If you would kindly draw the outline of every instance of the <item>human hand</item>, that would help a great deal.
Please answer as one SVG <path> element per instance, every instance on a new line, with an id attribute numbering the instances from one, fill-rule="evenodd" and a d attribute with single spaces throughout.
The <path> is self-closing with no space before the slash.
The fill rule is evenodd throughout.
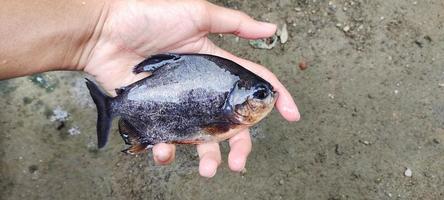
<path id="1" fill-rule="evenodd" d="M 141 61 L 153 54 L 169 52 L 176 53 L 203 53 L 216 55 L 230 59 L 270 82 L 279 94 L 276 107 L 285 119 L 296 122 L 299 118 L 299 112 L 290 94 L 272 73 L 262 66 L 235 56 L 221 49 L 212 43 L 206 36 L 210 33 L 231 33 L 243 38 L 254 39 L 272 36 L 276 30 L 276 25 L 256 21 L 243 13 L 214 5 L 204 1 L 194 0 L 178 1 L 157 0 L 153 1 L 111 1 L 103 10 L 101 16 L 80 60 L 79 65 L 84 67 L 84 71 L 95 76 L 96 80 L 109 92 L 114 94 L 114 89 L 130 84 L 145 77 L 146 74 L 132 74 L 132 68 Z M 230 151 L 228 158 L 228 163 L 231 170 L 240 171 L 244 168 L 247 157 L 251 150 L 251 138 L 247 128 L 229 139 Z M 202 176 L 211 177 L 215 175 L 218 166 L 221 162 L 221 156 L 218 143 L 197 144 L 197 149 L 200 159 L 199 172 Z M 175 159 L 175 146 L 171 144 L 158 144 L 153 147 L 154 161 L 159 164 L 169 164 Z"/>

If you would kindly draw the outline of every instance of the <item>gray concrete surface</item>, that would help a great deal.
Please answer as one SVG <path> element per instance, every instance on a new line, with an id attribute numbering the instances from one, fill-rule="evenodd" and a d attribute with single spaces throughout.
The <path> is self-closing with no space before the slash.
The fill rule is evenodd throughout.
<path id="1" fill-rule="evenodd" d="M 104 150 L 96 151 L 95 124 L 96 112 L 84 85 L 82 74 L 71 72 L 51 72 L 39 76 L 19 78 L 0 82 L 0 199 L 234 199 L 444 199 L 444 11 L 444 2 L 439 0 L 414 1 L 410 0 L 337 0 L 333 1 L 317 0 L 241 1 L 221 0 L 217 4 L 243 10 L 256 18 L 288 25 L 289 39 L 285 44 L 279 44 L 271 50 L 254 49 L 243 39 L 238 40 L 232 36 L 212 36 L 213 40 L 225 49 L 269 67 L 291 91 L 301 110 L 302 120 L 297 123 L 287 123 L 275 112 L 254 129 L 254 146 L 244 174 L 231 173 L 227 167 L 226 156 L 229 149 L 226 143 L 222 144 L 224 161 L 214 179 L 198 177 L 198 158 L 192 146 L 179 146 L 176 162 L 170 166 L 154 166 L 150 155 L 133 157 L 119 153 L 125 147 L 114 127 L 109 145 Z M 297 67 L 303 59 L 309 67 L 303 71 Z M 407 168 L 411 169 L 412 177 L 404 176 Z"/>

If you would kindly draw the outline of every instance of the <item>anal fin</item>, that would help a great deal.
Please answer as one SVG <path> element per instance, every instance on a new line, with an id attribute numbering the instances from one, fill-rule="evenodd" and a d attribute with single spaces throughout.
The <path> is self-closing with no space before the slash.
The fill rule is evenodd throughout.
<path id="1" fill-rule="evenodd" d="M 123 119 L 120 119 L 118 124 L 119 128 L 119 132 L 126 145 L 130 145 L 132 146 L 128 148 L 122 151 L 122 152 L 133 155 L 133 154 L 137 154 L 146 152 L 147 150 L 151 145 L 147 144 L 148 143 L 143 143 L 140 141 L 140 137 L 137 133 L 135 129 L 130 123 Z"/>
<path id="2" fill-rule="evenodd" d="M 151 146 L 146 144 L 140 143 L 136 145 L 133 145 L 130 147 L 124 150 L 122 150 L 122 152 L 128 154 L 133 155 L 147 152 L 147 149 Z"/>

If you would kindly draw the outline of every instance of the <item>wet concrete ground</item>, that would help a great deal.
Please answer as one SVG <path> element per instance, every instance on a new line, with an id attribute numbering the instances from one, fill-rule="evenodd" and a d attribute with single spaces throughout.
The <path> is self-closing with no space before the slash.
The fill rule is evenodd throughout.
<path id="1" fill-rule="evenodd" d="M 272 50 L 254 49 L 247 41 L 230 36 L 212 36 L 213 40 L 225 49 L 269 67 L 291 91 L 301 110 L 302 120 L 297 123 L 287 123 L 275 112 L 253 130 L 254 140 L 253 149 L 244 174 L 231 173 L 227 167 L 226 156 L 229 149 L 226 143 L 222 143 L 224 160 L 217 175 L 212 180 L 198 176 L 198 158 L 194 148 L 189 146 L 179 146 L 176 162 L 170 166 L 154 166 L 150 155 L 133 157 L 119 153 L 125 147 L 114 127 L 110 143 L 104 150 L 96 150 L 95 125 L 96 111 L 85 87 L 82 74 L 71 72 L 54 72 L 0 82 L 0 199 L 188 199 L 444 199 L 444 49 L 443 18 L 444 2 L 437 0 L 412 1 L 398 0 L 387 1 L 345 0 L 330 1 L 310 0 L 250 1 L 221 1 L 215 3 L 245 11 L 258 19 L 268 20 L 288 27 L 289 39 L 285 44 L 278 43 Z M 307 62 L 307 70 L 299 70 L 299 62 Z"/>

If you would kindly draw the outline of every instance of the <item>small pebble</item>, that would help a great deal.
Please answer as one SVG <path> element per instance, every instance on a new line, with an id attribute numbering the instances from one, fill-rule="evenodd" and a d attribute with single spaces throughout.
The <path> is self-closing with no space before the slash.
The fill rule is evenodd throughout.
<path id="1" fill-rule="evenodd" d="M 75 126 L 73 127 L 71 127 L 68 131 L 69 135 L 73 135 L 71 136 L 75 135 L 79 135 L 81 132 L 79 128 L 80 127 Z"/>
<path id="2" fill-rule="evenodd" d="M 408 177 L 412 177 L 412 170 L 410 168 L 406 168 L 405 172 L 404 173 L 405 176 Z"/>
<path id="3" fill-rule="evenodd" d="M 365 145 L 370 145 L 371 143 L 369 141 L 365 140 L 359 140 L 359 142 Z"/>
<path id="4" fill-rule="evenodd" d="M 303 57 L 300 61 L 298 67 L 299 65 L 300 70 L 304 70 L 308 68 L 308 65 L 305 59 Z"/>
<path id="5" fill-rule="evenodd" d="M 36 165 L 31 165 L 28 167 L 29 173 L 36 173 L 38 169 L 38 166 Z"/>
<path id="6" fill-rule="evenodd" d="M 65 110 L 64 110 L 59 106 L 58 106 L 53 110 L 53 114 L 50 118 L 50 121 L 54 122 L 55 121 L 63 122 L 67 120 L 69 116 L 69 113 Z M 41 77 L 36 77 L 39 78 Z"/>
<path id="7" fill-rule="evenodd" d="M 335 153 L 338 155 L 342 155 L 343 153 L 340 148 L 339 144 L 336 144 L 335 147 Z"/>
<path id="8" fill-rule="evenodd" d="M 277 44 L 278 40 L 278 36 L 274 35 L 274 36 L 267 38 L 264 39 L 250 40 L 249 43 L 252 47 L 260 49 L 272 49 Z"/>
<path id="9" fill-rule="evenodd" d="M 438 86 L 440 87 L 444 87 L 444 83 L 439 83 Z"/>
<path id="10" fill-rule="evenodd" d="M 348 32 L 350 29 L 350 25 L 349 27 L 348 25 L 344 27 L 343 30 L 344 32 Z"/>
<path id="11" fill-rule="evenodd" d="M 281 30 L 280 39 L 281 44 L 283 44 L 287 42 L 288 38 L 288 33 L 287 26 L 288 25 L 284 24 Z"/>
<path id="12" fill-rule="evenodd" d="M 332 1 L 329 1 L 328 6 L 328 7 L 331 12 L 335 12 L 337 7 Z"/>

